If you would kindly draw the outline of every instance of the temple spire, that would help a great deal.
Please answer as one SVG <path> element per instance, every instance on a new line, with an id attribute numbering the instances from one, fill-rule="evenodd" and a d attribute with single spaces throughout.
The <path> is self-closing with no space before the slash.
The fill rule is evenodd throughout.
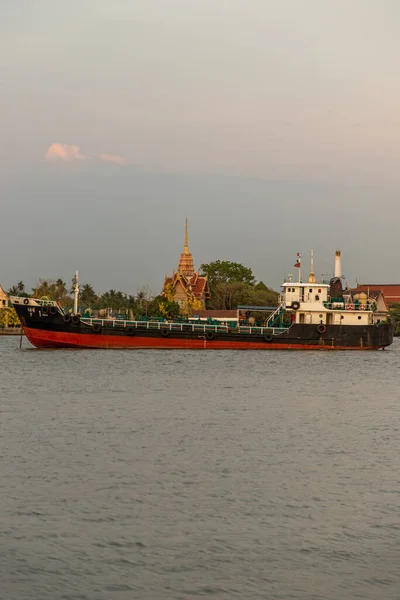
<path id="1" fill-rule="evenodd" d="M 179 264 L 178 269 L 178 273 L 187 277 L 192 277 L 195 271 L 193 259 L 192 255 L 189 250 L 188 243 L 188 219 L 186 218 L 185 224 L 185 228 L 184 249 L 181 255 Z"/>
<path id="2" fill-rule="evenodd" d="M 185 254 L 189 254 L 188 239 L 188 220 L 186 217 L 185 225 L 185 229 L 184 248 L 184 252 Z"/>

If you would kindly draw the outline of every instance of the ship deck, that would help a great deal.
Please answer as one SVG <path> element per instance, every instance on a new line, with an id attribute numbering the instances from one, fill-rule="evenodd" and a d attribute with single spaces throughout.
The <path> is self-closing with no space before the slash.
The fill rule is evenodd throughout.
<path id="1" fill-rule="evenodd" d="M 180 331 L 202 333 L 212 332 L 215 333 L 240 333 L 248 335 L 254 334 L 261 335 L 271 334 L 275 336 L 287 332 L 290 327 L 244 326 L 230 323 L 226 325 L 219 324 L 180 322 L 154 321 L 150 320 L 146 321 L 136 321 L 116 319 L 86 318 L 82 316 L 81 323 L 91 326 L 97 324 L 103 327 L 122 329 L 134 328 L 138 330 L 157 330 Z"/>

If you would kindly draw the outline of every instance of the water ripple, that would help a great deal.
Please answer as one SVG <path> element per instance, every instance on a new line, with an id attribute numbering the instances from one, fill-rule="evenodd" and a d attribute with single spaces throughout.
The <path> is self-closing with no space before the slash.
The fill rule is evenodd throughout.
<path id="1" fill-rule="evenodd" d="M 387 352 L 353 353 L 196 352 L 58 351 L 15 350 L 20 340 L 0 338 L 0 488 L 2 515 L 0 533 L 1 596 L 8 600 L 186 600 L 197 597 L 284 600 L 400 599 L 398 568 L 400 560 L 400 510 L 398 370 L 400 347 L 398 340 Z"/>

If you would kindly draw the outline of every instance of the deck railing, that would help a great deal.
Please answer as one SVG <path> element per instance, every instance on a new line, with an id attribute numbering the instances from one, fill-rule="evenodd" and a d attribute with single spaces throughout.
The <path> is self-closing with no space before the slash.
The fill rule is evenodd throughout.
<path id="1" fill-rule="evenodd" d="M 276 309 L 268 318 L 266 324 L 267 322 L 267 327 L 270 326 L 272 326 L 274 322 L 284 309 L 283 305 L 281 302 L 278 307 Z"/>
<path id="2" fill-rule="evenodd" d="M 365 305 L 360 303 L 355 303 L 333 302 L 334 303 L 327 302 L 323 302 L 324 307 L 330 310 L 335 310 L 344 311 L 342 310 L 351 311 L 376 311 L 376 304 L 374 303 L 367 302 Z"/>
<path id="3" fill-rule="evenodd" d="M 275 336 L 285 332 L 289 329 L 288 328 L 247 326 L 238 325 L 234 327 L 227 325 L 214 324 L 182 323 L 151 321 L 133 321 L 116 319 L 82 318 L 82 323 L 92 326 L 98 323 L 101 327 L 118 328 L 118 329 L 132 327 L 139 330 L 162 330 L 188 332 L 188 331 L 202 333 L 206 334 L 207 332 L 220 333 L 236 333 L 266 335 L 271 334 Z"/>

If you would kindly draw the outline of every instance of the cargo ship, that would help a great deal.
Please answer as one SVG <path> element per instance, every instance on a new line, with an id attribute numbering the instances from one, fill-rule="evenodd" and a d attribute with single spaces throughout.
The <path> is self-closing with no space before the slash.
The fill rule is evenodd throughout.
<path id="1" fill-rule="evenodd" d="M 299 254 L 295 265 L 299 270 L 298 282 L 294 282 L 292 276 L 288 276 L 283 283 L 278 306 L 265 312 L 265 318 L 258 317 L 266 307 L 250 307 L 259 320 L 249 317 L 249 311 L 245 311 L 245 319 L 240 319 L 240 309 L 235 322 L 202 322 L 193 318 L 182 319 L 174 321 L 147 318 L 143 320 L 127 320 L 115 318 L 101 318 L 79 313 L 79 284 L 76 276 L 73 312 L 66 312 L 58 302 L 43 298 L 33 298 L 11 297 L 11 301 L 18 315 L 27 339 L 37 348 L 128 349 L 196 349 L 235 350 L 355 350 L 384 349 L 393 342 L 393 328 L 387 315 L 379 313 L 376 305 L 368 296 L 364 302 L 354 301 L 342 284 L 340 251 L 336 251 L 334 276 L 327 282 L 317 282 L 314 273 L 314 261 L 312 252 L 309 278 L 303 283 L 301 276 L 301 258 Z"/>

